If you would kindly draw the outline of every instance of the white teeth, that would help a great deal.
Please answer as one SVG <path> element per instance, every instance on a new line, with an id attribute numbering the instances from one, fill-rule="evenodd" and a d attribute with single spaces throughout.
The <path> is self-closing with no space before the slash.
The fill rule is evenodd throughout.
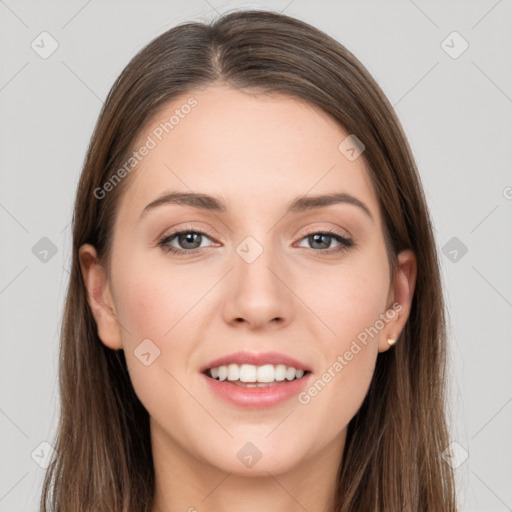
<path id="1" fill-rule="evenodd" d="M 274 377 L 276 381 L 283 381 L 286 377 L 286 366 L 282 364 L 280 364 L 275 367 Z"/>
<path id="2" fill-rule="evenodd" d="M 243 364 L 239 368 L 239 379 L 241 382 L 257 382 L 257 367 L 253 365 Z M 234 380 L 238 380 L 238 379 L 231 379 Z M 239 365 L 234 365 L 237 366 Z"/>
<path id="3" fill-rule="evenodd" d="M 265 365 L 257 367 L 257 379 L 256 377 L 257 382 L 264 383 L 272 382 L 276 379 L 274 377 L 275 369 L 274 371 L 274 366 L 270 364 Z"/>
<path id="4" fill-rule="evenodd" d="M 237 364 L 231 364 L 226 368 L 228 368 L 227 375 L 227 380 L 231 381 L 238 380 L 240 377 L 240 370 Z"/>
<path id="5" fill-rule="evenodd" d="M 292 367 L 288 367 L 286 371 L 286 376 L 287 380 L 292 380 L 295 378 L 296 370 L 296 369 Z"/>
<path id="6" fill-rule="evenodd" d="M 297 369 L 293 367 L 288 367 L 283 364 L 273 365 L 269 364 L 258 366 L 247 364 L 238 365 L 232 362 L 232 364 L 211 368 L 208 374 L 213 378 L 222 381 L 226 380 L 231 381 L 237 381 L 247 383 L 271 383 L 275 381 L 291 380 L 298 379 L 304 376 L 305 371 L 301 369 Z"/>
<path id="7" fill-rule="evenodd" d="M 218 379 L 221 381 L 227 380 L 226 379 L 228 375 L 228 367 L 226 366 L 222 366 L 218 367 Z"/>

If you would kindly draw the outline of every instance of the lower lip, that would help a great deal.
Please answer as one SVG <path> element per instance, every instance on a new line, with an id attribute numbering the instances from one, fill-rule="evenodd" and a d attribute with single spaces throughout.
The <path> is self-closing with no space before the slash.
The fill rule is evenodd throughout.
<path id="1" fill-rule="evenodd" d="M 227 381 L 221 381 L 211 378 L 204 374 L 201 374 L 209 387 L 214 393 L 223 399 L 239 407 L 246 408 L 260 409 L 274 406 L 286 401 L 299 394 L 305 388 L 313 373 L 308 373 L 301 378 L 290 381 L 285 380 L 274 385 L 266 387 L 245 387 L 230 383 Z"/>

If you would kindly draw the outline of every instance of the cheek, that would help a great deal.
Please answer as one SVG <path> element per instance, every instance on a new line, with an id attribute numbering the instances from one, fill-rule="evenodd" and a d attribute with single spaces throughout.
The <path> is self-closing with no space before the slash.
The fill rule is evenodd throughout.
<path id="1" fill-rule="evenodd" d="M 119 320 L 123 327 L 122 332 L 123 346 L 131 381 L 138 397 L 151 416 L 157 417 L 172 413 L 173 407 L 182 408 L 190 404 L 190 399 L 179 384 L 184 381 L 185 362 L 189 360 L 189 353 L 192 349 L 187 336 L 186 324 L 190 318 L 187 314 L 198 299 L 195 295 L 188 300 L 185 285 L 179 278 L 170 281 L 164 278 L 166 270 L 127 262 L 118 273 Z M 166 395 L 174 397 L 174 406 L 170 406 L 165 399 Z"/>
<path id="2" fill-rule="evenodd" d="M 141 338 L 161 338 L 175 323 L 172 304 L 177 302 L 176 292 L 172 293 L 172 287 L 152 286 L 153 280 L 140 276 L 135 280 L 124 283 L 122 294 L 122 308 L 120 312 L 120 320 L 130 334 L 130 343 L 136 343 Z"/>
<path id="3" fill-rule="evenodd" d="M 171 378 L 164 371 L 165 368 L 176 375 L 186 370 L 185 362 L 194 348 L 192 341 L 195 335 L 191 325 L 195 325 L 202 303 L 198 303 L 210 286 L 209 281 L 198 275 L 178 269 L 169 270 L 169 265 L 165 263 L 148 264 L 147 256 L 142 255 L 128 258 L 118 262 L 115 286 L 119 320 L 122 327 L 121 332 L 125 354 L 135 386 L 141 388 L 156 384 L 159 377 L 166 382 Z M 138 356 L 147 352 L 151 353 L 149 359 L 155 361 L 146 367 Z"/>
<path id="4" fill-rule="evenodd" d="M 155 265 L 150 256 L 135 255 L 118 262 L 115 287 L 116 291 L 120 321 L 126 329 L 122 334 L 131 343 L 138 343 L 145 338 L 164 340 L 167 334 L 180 320 L 193 305 L 193 299 L 197 300 L 197 294 L 190 291 L 195 289 L 193 283 L 186 279 L 187 274 L 178 270 L 170 276 L 168 268 L 159 263 Z"/>
<path id="5" fill-rule="evenodd" d="M 378 340 L 386 323 L 385 310 L 389 286 L 386 258 L 362 258 L 352 266 L 346 265 L 323 277 L 316 275 L 315 286 L 311 288 L 319 316 L 329 328 L 330 332 L 321 337 L 322 367 L 311 387 L 306 389 L 300 401 L 330 429 L 333 436 L 336 430 L 346 426 L 359 409 L 365 397 L 372 379 L 378 352 Z"/>
<path id="6" fill-rule="evenodd" d="M 372 337 L 371 330 L 365 331 L 365 327 L 375 320 L 366 308 L 354 308 L 354 304 L 350 301 L 344 304 L 339 304 L 338 319 L 334 325 L 337 335 L 331 339 L 326 338 L 322 345 L 324 363 L 309 387 L 304 390 L 299 396 L 299 402 L 307 411 L 307 416 L 316 418 L 316 424 L 322 425 L 322 434 L 327 439 L 336 437 L 350 422 L 361 406 L 367 393 L 374 374 L 375 365 L 378 355 L 377 337 Z"/>
<path id="7" fill-rule="evenodd" d="M 313 300 L 321 318 L 329 328 L 331 335 L 324 337 L 329 346 L 341 351 L 353 339 L 359 337 L 364 338 L 369 329 L 375 335 L 375 329 L 382 330 L 382 317 L 384 316 L 389 288 L 388 274 L 382 262 L 374 266 L 362 262 L 356 265 L 343 267 L 319 277 L 318 272 L 311 282 L 308 294 Z M 332 352 L 327 348 L 326 353 Z"/>

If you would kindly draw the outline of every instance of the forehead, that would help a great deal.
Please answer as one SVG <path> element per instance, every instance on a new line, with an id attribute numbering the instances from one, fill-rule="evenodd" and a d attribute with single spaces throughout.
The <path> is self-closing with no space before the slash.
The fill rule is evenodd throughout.
<path id="1" fill-rule="evenodd" d="M 276 208 L 276 212 L 298 195 L 344 192 L 357 197 L 367 205 L 375 220 L 379 219 L 377 199 L 362 157 L 350 161 L 338 147 L 349 136 L 331 117 L 320 109 L 302 100 L 283 95 L 267 95 L 215 85 L 180 96 L 167 104 L 142 128 L 133 145 L 134 151 L 145 145 L 151 147 L 136 165 L 119 207 L 127 215 L 139 215 L 147 204 L 167 190 L 199 192 L 224 197 L 229 212 L 245 212 Z"/>

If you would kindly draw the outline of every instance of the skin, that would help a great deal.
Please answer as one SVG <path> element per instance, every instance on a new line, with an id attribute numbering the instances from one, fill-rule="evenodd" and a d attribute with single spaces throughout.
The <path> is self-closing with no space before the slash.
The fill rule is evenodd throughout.
<path id="1" fill-rule="evenodd" d="M 347 134 L 325 113 L 301 100 L 279 95 L 259 95 L 215 84 L 174 100 L 143 128 L 134 146 L 139 148 L 157 124 L 166 119 L 192 95 L 199 103 L 137 166 L 121 199 L 116 219 L 110 272 L 98 265 L 95 248 L 88 244 L 80 248 L 81 266 L 101 341 L 113 350 L 124 349 L 134 389 L 149 413 L 156 479 L 156 501 L 153 512 L 216 510 L 220 512 L 273 510 L 277 512 L 330 510 L 338 465 L 344 449 L 347 426 L 367 394 L 378 354 L 390 348 L 386 339 L 400 335 L 409 314 L 416 277 L 416 260 L 411 250 L 399 253 L 397 278 L 391 281 L 377 196 L 369 180 L 363 156 L 350 162 L 337 148 Z M 227 403 L 210 392 L 199 373 L 201 366 L 223 355 L 244 349 L 256 352 L 275 350 L 309 363 L 316 380 L 348 350 L 358 334 L 374 324 L 397 301 L 402 307 L 342 370 L 306 405 L 295 397 L 279 405 L 260 410 L 246 410 Z M 167 190 L 216 194 L 226 203 L 228 213 L 215 213 L 172 203 L 156 208 L 139 220 L 145 206 Z M 366 204 L 374 220 L 351 204 L 338 204 L 300 213 L 285 214 L 288 203 L 299 196 L 346 191 Z M 210 233 L 200 239 L 203 252 L 182 256 L 167 253 L 157 244 L 161 238 L 186 226 Z M 352 238 L 356 246 L 326 255 L 320 251 L 340 246 L 334 238 L 316 242 L 306 235 L 331 229 Z M 250 264 L 238 255 L 236 247 L 250 234 L 264 251 Z M 151 339 L 161 354 L 147 367 L 133 353 L 143 339 Z M 263 455 L 254 466 L 247 468 L 236 455 L 249 440 Z M 170 244 L 183 250 L 193 246 L 175 238 Z"/>

